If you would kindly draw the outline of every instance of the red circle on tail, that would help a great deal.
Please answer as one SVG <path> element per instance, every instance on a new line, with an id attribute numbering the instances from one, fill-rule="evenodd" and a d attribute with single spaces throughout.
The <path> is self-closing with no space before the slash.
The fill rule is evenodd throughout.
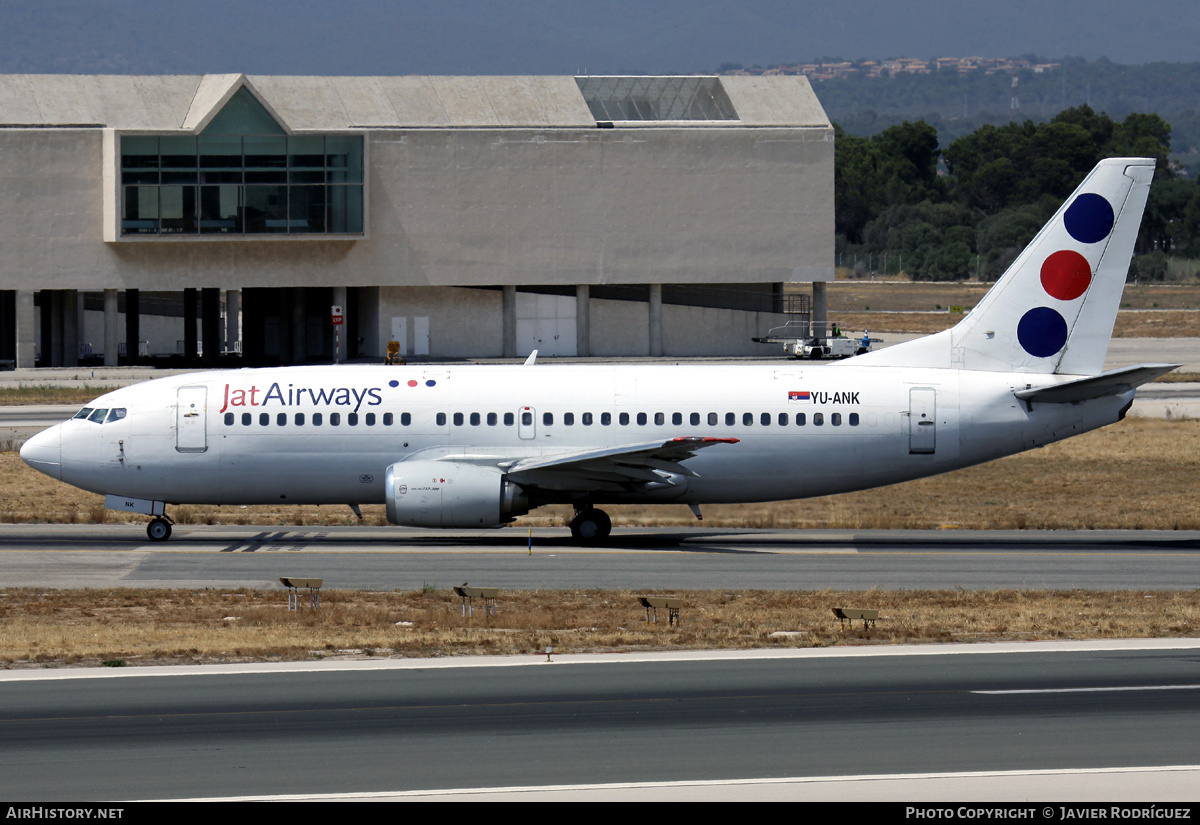
<path id="1" fill-rule="evenodd" d="M 1048 256 L 1041 268 L 1041 282 L 1045 290 L 1050 296 L 1063 301 L 1075 300 L 1086 291 L 1090 283 L 1092 275 L 1088 261 L 1080 253 L 1070 250 L 1060 250 Z"/>

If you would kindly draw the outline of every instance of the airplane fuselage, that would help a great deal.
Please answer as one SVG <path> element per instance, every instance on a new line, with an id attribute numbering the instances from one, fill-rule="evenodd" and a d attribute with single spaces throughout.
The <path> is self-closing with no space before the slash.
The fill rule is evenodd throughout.
<path id="1" fill-rule="evenodd" d="M 60 424 L 61 480 L 92 492 L 177 503 L 234 504 L 363 504 L 384 502 L 386 469 L 395 462 L 429 459 L 499 466 L 532 457 L 676 438 L 737 439 L 699 452 L 686 465 L 695 474 L 658 486 L 615 485 L 589 493 L 588 502 L 677 501 L 681 503 L 746 502 L 800 498 L 870 488 L 980 463 L 1115 422 L 1132 399 L 1133 391 L 1074 404 L 1027 404 L 1013 394 L 1019 389 L 1056 383 L 1063 377 L 936 369 L 898 370 L 845 364 L 830 367 L 737 365 L 557 366 L 302 367 L 203 373 L 178 376 L 119 390 L 97 399 L 88 409 L 122 409 L 125 416 L 104 423 L 80 417 Z M 532 505 L 571 498 L 543 489 Z"/>

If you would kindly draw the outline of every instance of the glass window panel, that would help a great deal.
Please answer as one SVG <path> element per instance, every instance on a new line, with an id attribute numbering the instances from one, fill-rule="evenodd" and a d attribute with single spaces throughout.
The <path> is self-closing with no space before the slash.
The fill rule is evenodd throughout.
<path id="1" fill-rule="evenodd" d="M 163 136 L 160 140 L 162 184 L 184 184 L 198 182 L 197 139 L 193 136 Z"/>
<path id="2" fill-rule="evenodd" d="M 244 231 L 249 234 L 268 233 L 283 233 L 287 231 L 287 186 L 245 186 Z"/>
<path id="3" fill-rule="evenodd" d="M 293 233 L 325 233 L 326 206 L 325 202 L 326 186 L 291 186 L 290 191 L 290 204 L 289 231 Z"/>
<path id="4" fill-rule="evenodd" d="M 327 190 L 328 233 L 363 233 L 363 220 L 362 187 L 358 185 L 347 185 L 345 186 L 329 186 Z"/>
<path id="5" fill-rule="evenodd" d="M 249 135 L 244 138 L 245 165 L 246 183 L 285 183 L 287 179 L 287 138 L 269 136 Z"/>
<path id="6" fill-rule="evenodd" d="M 203 132 L 207 135 L 227 135 L 264 134 L 281 135 L 285 132 L 260 102 L 259 102 L 244 85 L 238 90 L 212 119 Z"/>
<path id="7" fill-rule="evenodd" d="M 242 233 L 241 219 L 242 213 L 241 198 L 243 187 L 230 184 L 218 186 L 200 186 L 200 233 Z"/>
<path id="8" fill-rule="evenodd" d="M 160 191 L 160 206 L 161 232 L 169 234 L 195 234 L 197 230 L 197 213 L 196 194 L 197 186 L 161 186 Z"/>
<path id="9" fill-rule="evenodd" d="M 122 221 L 122 232 L 126 234 L 158 234 L 158 229 L 160 187 L 142 186 L 144 187 L 128 186 L 123 188 L 124 199 Z"/>
<path id="10" fill-rule="evenodd" d="M 364 181 L 363 174 L 364 163 L 363 154 L 363 137 L 353 135 L 330 135 L 325 137 L 325 165 L 330 183 L 347 183 L 360 184 Z"/>
<path id="11" fill-rule="evenodd" d="M 288 137 L 288 168 L 290 172 L 309 171 L 325 172 L 325 136 L 319 135 L 305 135 Z"/>
<path id="12" fill-rule="evenodd" d="M 198 140 L 199 166 L 199 182 L 204 183 L 242 183 L 242 172 L 243 166 L 241 140 L 240 136 L 201 136 Z"/>

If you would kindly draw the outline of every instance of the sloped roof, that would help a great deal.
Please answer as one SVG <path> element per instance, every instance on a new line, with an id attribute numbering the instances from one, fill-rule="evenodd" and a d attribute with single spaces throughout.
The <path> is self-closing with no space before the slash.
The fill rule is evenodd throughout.
<path id="1" fill-rule="evenodd" d="M 371 128 L 592 127 L 596 124 L 573 76 L 412 76 L 378 77 L 259 76 L 228 74 L 161 76 L 98 75 L 0 75 L 0 127 L 37 126 L 93 126 L 138 131 L 200 131 L 243 84 L 291 132 L 308 132 Z M 730 126 L 830 127 L 830 122 L 804 76 L 758 77 L 721 77 L 721 83 L 739 116 Z"/>

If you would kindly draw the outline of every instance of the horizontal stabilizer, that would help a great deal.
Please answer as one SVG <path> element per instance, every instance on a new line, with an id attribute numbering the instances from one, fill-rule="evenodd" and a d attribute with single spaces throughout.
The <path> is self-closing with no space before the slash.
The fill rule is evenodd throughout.
<path id="1" fill-rule="evenodd" d="M 1128 391 L 1180 367 L 1176 364 L 1148 364 L 1123 368 L 1055 385 L 1015 391 L 1016 396 L 1024 401 L 1048 403 L 1068 403 L 1084 401 Z"/>

